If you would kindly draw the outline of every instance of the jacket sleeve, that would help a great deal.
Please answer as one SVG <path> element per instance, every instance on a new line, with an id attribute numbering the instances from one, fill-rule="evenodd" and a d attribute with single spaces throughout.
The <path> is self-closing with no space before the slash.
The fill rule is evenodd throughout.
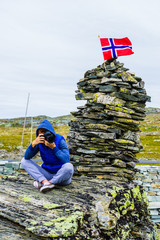
<path id="1" fill-rule="evenodd" d="M 30 160 L 32 158 L 38 153 L 39 149 L 38 145 L 37 145 L 33 148 L 31 144 L 29 144 L 31 145 L 27 148 L 25 153 L 24 156 L 25 159 Z"/>
<path id="2" fill-rule="evenodd" d="M 54 153 L 58 159 L 59 159 L 64 163 L 66 163 L 70 161 L 70 159 L 69 150 L 67 145 L 65 141 L 65 140 L 62 139 L 60 142 L 58 147 L 56 146 L 53 150 Z"/>

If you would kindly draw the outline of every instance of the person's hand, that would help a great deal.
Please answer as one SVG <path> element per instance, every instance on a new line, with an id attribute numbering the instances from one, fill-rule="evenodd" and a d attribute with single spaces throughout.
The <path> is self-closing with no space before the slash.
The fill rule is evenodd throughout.
<path id="1" fill-rule="evenodd" d="M 46 144 L 44 145 L 52 149 L 56 147 L 55 143 L 53 142 L 54 143 L 49 143 L 49 142 L 45 140 L 44 144 Z"/>
<path id="2" fill-rule="evenodd" d="M 44 134 L 39 134 L 37 138 L 32 142 L 32 147 L 35 147 L 37 144 L 41 143 L 45 143 L 45 139 L 43 135 Z"/>

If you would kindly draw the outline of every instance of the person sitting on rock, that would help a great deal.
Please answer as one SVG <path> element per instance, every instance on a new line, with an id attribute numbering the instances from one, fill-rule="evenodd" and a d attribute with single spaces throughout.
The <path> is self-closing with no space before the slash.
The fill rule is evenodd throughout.
<path id="1" fill-rule="evenodd" d="M 73 165 L 70 163 L 70 159 L 69 150 L 67 146 L 66 142 L 63 136 L 56 134 L 52 125 L 48 120 L 43 120 L 45 121 L 41 122 L 36 131 L 36 138 L 30 145 L 27 149 L 21 162 L 22 167 L 36 180 L 33 185 L 42 192 L 52 189 L 56 185 L 67 185 L 71 183 L 71 179 L 74 171 Z M 43 162 L 41 166 L 37 164 L 31 160 L 39 151 Z"/>

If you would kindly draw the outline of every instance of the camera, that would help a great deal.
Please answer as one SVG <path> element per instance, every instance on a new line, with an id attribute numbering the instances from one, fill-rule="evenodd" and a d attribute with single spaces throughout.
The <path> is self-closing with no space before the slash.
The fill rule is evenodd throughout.
<path id="1" fill-rule="evenodd" d="M 53 143 L 55 140 L 55 135 L 49 131 L 47 131 L 42 135 L 46 138 L 44 139 L 50 143 Z"/>

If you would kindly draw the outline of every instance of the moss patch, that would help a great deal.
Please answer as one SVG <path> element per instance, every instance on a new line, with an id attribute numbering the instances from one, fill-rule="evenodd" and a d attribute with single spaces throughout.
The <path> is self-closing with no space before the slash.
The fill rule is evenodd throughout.
<path id="1" fill-rule="evenodd" d="M 51 203 L 47 203 L 43 205 L 44 208 L 49 209 L 53 209 L 59 207 L 59 206 L 60 205 Z"/>
<path id="2" fill-rule="evenodd" d="M 31 198 L 26 195 L 21 195 L 20 197 L 23 201 L 28 202 L 32 201 L 32 198 Z"/>
<path id="3" fill-rule="evenodd" d="M 81 224 L 83 219 L 83 212 L 77 211 L 67 217 L 62 217 L 55 219 L 52 220 L 54 224 L 54 228 L 51 231 L 49 235 L 50 237 L 61 236 L 68 237 L 73 235 L 77 232 L 79 224 Z"/>

